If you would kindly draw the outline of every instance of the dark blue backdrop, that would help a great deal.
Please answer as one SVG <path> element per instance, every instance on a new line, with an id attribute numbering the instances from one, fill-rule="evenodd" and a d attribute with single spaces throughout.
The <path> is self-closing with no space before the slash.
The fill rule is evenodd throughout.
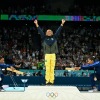
<path id="1" fill-rule="evenodd" d="M 53 85 L 67 85 L 82 86 L 90 86 L 90 81 L 89 77 L 55 77 L 55 84 Z M 33 77 L 35 76 L 13 76 L 13 77 L 18 85 L 21 86 L 23 86 L 23 84 L 21 80 L 22 79 L 28 79 L 28 83 L 27 81 L 26 86 L 31 85 L 44 85 L 45 83 L 45 78 L 41 76 L 42 77 L 38 76 Z M 11 76 L 5 76 L 3 83 L 3 84 L 7 84 L 11 86 L 13 85 L 13 83 L 10 77 Z"/>

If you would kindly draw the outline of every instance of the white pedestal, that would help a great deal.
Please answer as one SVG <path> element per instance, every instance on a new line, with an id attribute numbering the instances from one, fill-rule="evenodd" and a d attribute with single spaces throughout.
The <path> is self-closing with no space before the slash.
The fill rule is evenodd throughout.
<path id="1" fill-rule="evenodd" d="M 81 92 L 76 88 L 78 87 L 72 86 L 31 86 L 27 87 L 25 92 L 0 92 L 0 100 L 100 100 L 100 92 L 95 93 Z"/>

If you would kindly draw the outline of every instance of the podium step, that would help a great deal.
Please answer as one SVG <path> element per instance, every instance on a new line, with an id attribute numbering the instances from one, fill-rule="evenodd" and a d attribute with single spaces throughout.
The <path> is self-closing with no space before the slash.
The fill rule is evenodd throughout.
<path id="1" fill-rule="evenodd" d="M 91 93 L 85 92 L 83 93 L 79 91 L 77 87 L 73 86 L 30 86 L 28 87 L 27 88 L 26 86 L 25 91 L 21 92 L 20 91 L 18 92 L 14 91 L 16 92 L 8 91 L 10 92 L 0 92 L 0 100 L 99 100 L 100 98 L 100 92 L 96 93 Z"/>

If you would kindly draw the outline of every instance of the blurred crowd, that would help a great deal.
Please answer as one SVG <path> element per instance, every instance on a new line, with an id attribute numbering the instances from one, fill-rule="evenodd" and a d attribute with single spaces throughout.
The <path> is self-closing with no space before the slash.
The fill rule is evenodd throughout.
<path id="1" fill-rule="evenodd" d="M 44 63 L 44 61 L 45 63 L 43 54 L 42 43 L 40 35 L 37 31 L 32 22 L 32 25 L 28 24 L 20 25 L 20 22 L 18 22 L 16 26 L 8 24 L 10 25 L 7 26 L 6 24 L 2 26 L 1 24 L 0 29 L 0 54 L 5 56 L 5 63 L 10 63 L 10 64 L 14 63 L 17 64 L 21 64 L 21 69 L 45 69 Z M 59 52 L 57 55 L 57 61 L 55 69 L 62 70 L 66 68 L 67 67 L 78 67 L 85 63 L 85 58 L 89 56 L 93 56 L 96 60 L 99 60 L 100 58 L 100 28 L 86 27 L 77 26 L 79 27 L 71 27 L 65 26 L 63 30 L 60 35 L 58 40 Z M 47 1 L 50 2 L 49 0 L 42 0 L 42 1 L 38 3 L 39 0 L 34 0 L 34 3 L 33 0 L 24 0 L 24 4 L 23 1 L 23 0 L 19 3 L 17 3 L 17 0 L 11 2 L 7 0 L 0 0 L 0 14 L 30 14 L 34 15 L 41 14 L 64 15 L 87 15 L 85 16 L 92 15 L 99 15 L 100 9 L 99 3 L 98 5 L 95 5 L 91 0 L 91 5 L 89 5 L 85 3 L 78 2 L 77 0 L 72 0 L 74 1 L 67 11 L 62 11 L 63 8 L 58 8 L 54 11 L 51 10 L 52 6 L 48 5 Z M 56 30 L 58 25 L 56 26 L 47 24 L 44 26 L 43 24 L 42 28 L 44 32 L 49 26 L 55 30 Z M 4 1 L 5 1 L 7 2 L 5 3 Z M 41 23 L 44 24 L 44 23 L 45 22 Z"/>
<path id="2" fill-rule="evenodd" d="M 42 43 L 40 35 L 37 31 L 37 30 L 34 26 L 32 27 L 22 26 L 24 27 L 11 27 L 7 26 L 9 27 L 2 27 L 2 29 L 0 31 L 0 54 L 4 55 L 5 57 L 5 62 L 8 63 L 22 64 L 21 67 L 21 69 L 45 69 L 44 62 L 45 62 L 44 59 L 43 50 L 41 44 L 42 46 Z M 98 60 L 100 59 L 100 30 L 99 28 L 83 27 L 80 26 L 76 28 L 75 27 L 71 27 L 65 26 L 60 34 L 58 39 L 59 53 L 57 54 L 57 58 L 56 69 L 60 70 L 64 70 L 67 67 L 78 67 L 85 63 L 85 58 L 89 56 L 94 56 L 95 59 Z M 48 27 L 42 26 L 43 31 Z M 52 26 L 56 31 L 57 27 L 57 26 L 54 27 Z"/>
<path id="3" fill-rule="evenodd" d="M 96 59 L 94 60 L 99 60 L 100 56 L 99 58 L 100 54 L 100 39 L 99 41 L 100 35 L 100 30 L 99 28 L 97 29 L 88 28 L 84 27 L 80 28 L 82 27 L 78 27 L 77 29 L 71 28 L 66 29 L 66 31 L 61 34 L 60 39 L 61 37 L 60 41 L 58 41 L 60 52 L 60 54 L 57 60 L 59 61 L 57 61 L 58 63 L 57 62 L 58 66 L 60 61 L 62 68 L 63 69 L 65 69 L 66 65 L 68 67 L 78 67 L 87 62 L 85 61 L 88 56 L 92 56 Z"/>
<path id="4" fill-rule="evenodd" d="M 47 15 L 52 15 L 50 14 L 55 15 L 82 15 L 86 16 L 84 15 L 91 16 L 95 15 L 99 16 L 100 14 L 99 15 L 100 9 L 100 5 L 99 7 L 100 2 L 95 0 L 94 2 L 94 0 L 90 0 L 82 2 L 79 0 L 72 0 L 72 4 L 70 4 L 69 0 L 68 1 L 68 3 L 66 0 L 62 0 L 64 1 L 62 3 L 61 0 L 52 1 L 50 0 L 33 0 L 35 1 L 31 0 L 30 1 L 26 0 L 22 0 L 20 1 L 14 0 L 16 1 L 10 0 L 11 1 L 4 0 L 4 1 L 2 0 L 0 4 L 0 13 L 3 14 L 33 14 L 31 15 L 37 14 L 35 15 L 39 14 L 41 15 L 42 13 L 42 15 L 46 14 Z M 66 4 L 67 6 L 64 6 L 64 8 L 58 4 L 61 2 L 61 5 L 65 5 Z M 55 6 L 55 8 L 53 4 L 57 4 Z M 68 5 L 69 7 L 67 7 Z M 69 5 L 68 4 L 69 2 Z"/>

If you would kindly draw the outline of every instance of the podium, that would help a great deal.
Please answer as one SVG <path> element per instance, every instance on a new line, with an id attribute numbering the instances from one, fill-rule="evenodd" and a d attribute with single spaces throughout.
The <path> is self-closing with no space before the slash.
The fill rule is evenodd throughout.
<path id="1" fill-rule="evenodd" d="M 29 86 L 25 92 L 27 92 L 27 96 L 28 95 L 30 95 L 29 98 L 30 96 L 32 100 L 35 99 L 34 96 L 35 98 L 36 96 L 36 100 L 85 100 L 87 99 L 82 99 L 80 95 L 80 91 L 76 88 L 78 87 L 72 86 Z M 24 97 L 28 99 L 28 97 L 26 97 L 28 96 Z"/>
<path id="2" fill-rule="evenodd" d="M 76 88 L 78 87 L 72 86 L 28 86 L 30 87 L 26 87 L 25 91 L 21 92 L 13 92 L 15 91 L 11 92 L 13 91 L 5 92 L 0 92 L 0 100 L 99 100 L 100 98 L 100 92 L 95 93 L 81 92 Z"/>

